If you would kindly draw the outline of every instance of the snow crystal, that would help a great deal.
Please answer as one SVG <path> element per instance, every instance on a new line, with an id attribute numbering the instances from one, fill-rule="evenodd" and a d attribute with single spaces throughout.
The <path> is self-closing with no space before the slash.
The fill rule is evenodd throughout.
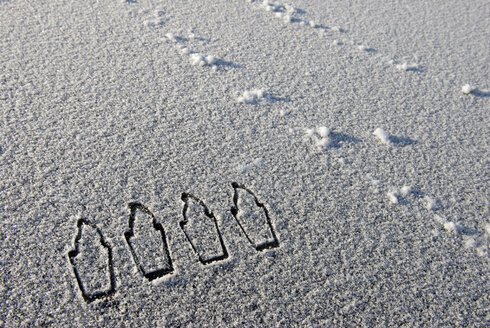
<path id="1" fill-rule="evenodd" d="M 377 128 L 373 133 L 381 142 L 388 145 L 392 143 L 391 142 L 388 134 L 381 128 Z"/>
<path id="2" fill-rule="evenodd" d="M 468 95 L 472 93 L 473 89 L 469 84 L 464 85 L 461 89 L 461 90 L 464 94 Z"/>

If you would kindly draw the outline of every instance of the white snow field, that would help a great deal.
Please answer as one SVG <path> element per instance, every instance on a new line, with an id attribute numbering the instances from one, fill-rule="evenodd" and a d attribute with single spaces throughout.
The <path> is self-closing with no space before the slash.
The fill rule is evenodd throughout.
<path id="1" fill-rule="evenodd" d="M 254 0 L 123 0 L 0 0 L 0 327 L 465 327 L 488 327 L 490 320 L 490 82 L 490 2 L 486 0 L 289 0 L 285 2 Z"/>

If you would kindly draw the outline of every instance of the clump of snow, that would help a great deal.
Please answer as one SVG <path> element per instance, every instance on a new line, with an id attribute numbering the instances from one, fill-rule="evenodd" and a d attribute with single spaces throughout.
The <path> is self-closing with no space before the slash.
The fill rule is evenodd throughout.
<path id="1" fill-rule="evenodd" d="M 405 197 L 409 195 L 412 191 L 412 187 L 410 186 L 405 186 L 407 185 L 403 186 L 400 190 L 401 195 Z"/>
<path id="2" fill-rule="evenodd" d="M 264 91 L 259 89 L 255 90 L 249 91 L 244 91 L 243 95 L 237 98 L 237 102 L 242 103 L 251 104 L 256 103 L 261 100 L 264 96 Z"/>
<path id="3" fill-rule="evenodd" d="M 170 33 L 166 33 L 165 36 L 167 39 L 173 42 L 177 42 L 176 36 L 172 33 L 168 32 Z"/>
<path id="4" fill-rule="evenodd" d="M 206 62 L 204 56 L 198 53 L 194 53 L 190 55 L 190 60 L 192 65 L 194 66 L 198 65 L 199 66 L 205 66 L 206 64 Z"/>
<path id="5" fill-rule="evenodd" d="M 435 215 L 434 218 L 437 222 L 441 224 L 446 231 L 450 233 L 457 233 L 461 232 L 464 228 L 460 225 L 455 223 L 455 222 L 447 220 L 438 215 Z"/>
<path id="6" fill-rule="evenodd" d="M 418 65 L 416 64 L 409 64 L 405 62 L 406 63 L 400 64 L 396 64 L 395 68 L 396 67 L 399 70 L 407 71 L 414 70 L 418 69 Z"/>
<path id="7" fill-rule="evenodd" d="M 315 129 L 311 128 L 307 128 L 309 129 L 305 129 L 305 133 L 307 137 L 313 137 L 314 133 L 315 133 Z"/>
<path id="8" fill-rule="evenodd" d="M 330 134 L 330 129 L 324 126 L 320 126 L 320 127 L 309 129 L 305 129 L 305 134 L 307 138 L 313 140 L 318 149 L 323 150 L 327 148 L 331 145 Z"/>
<path id="9" fill-rule="evenodd" d="M 325 149 L 330 146 L 331 143 L 329 139 L 327 138 L 318 138 L 315 143 L 316 145 L 320 150 Z"/>
<path id="10" fill-rule="evenodd" d="M 481 246 L 477 248 L 476 249 L 478 255 L 482 257 L 487 257 L 488 255 L 488 253 L 486 248 L 483 244 L 483 246 Z"/>
<path id="11" fill-rule="evenodd" d="M 390 145 L 391 143 L 391 141 L 389 135 L 381 128 L 377 128 L 373 133 L 383 144 Z"/>
<path id="12" fill-rule="evenodd" d="M 468 84 L 464 85 L 461 89 L 461 90 L 464 94 L 468 95 L 472 93 L 474 89 Z"/>
<path id="13" fill-rule="evenodd" d="M 315 28 L 317 27 L 317 24 L 313 21 L 309 21 L 308 23 L 310 27 Z"/>
<path id="14" fill-rule="evenodd" d="M 209 65 L 214 65 L 217 61 L 217 60 L 214 56 L 210 55 L 207 55 L 205 58 L 206 63 Z"/>
<path id="15" fill-rule="evenodd" d="M 425 204 L 425 208 L 428 210 L 436 210 L 439 208 L 439 204 L 438 200 L 432 197 L 428 196 L 427 195 L 424 199 L 426 203 Z"/>
<path id="16" fill-rule="evenodd" d="M 325 138 L 329 136 L 330 132 L 330 131 L 327 127 L 323 126 L 317 128 L 317 133 L 323 138 Z"/>
<path id="17" fill-rule="evenodd" d="M 335 26 L 331 28 L 333 30 L 331 31 L 341 32 L 342 30 L 339 26 Z"/>
<path id="18" fill-rule="evenodd" d="M 464 241 L 464 246 L 467 248 L 473 248 L 477 246 L 477 243 L 475 239 L 470 237 L 469 238 L 465 238 Z"/>
<path id="19" fill-rule="evenodd" d="M 334 39 L 336 40 L 333 40 L 332 44 L 336 46 L 340 44 L 338 40 Z"/>
<path id="20" fill-rule="evenodd" d="M 285 22 L 288 23 L 292 22 L 292 18 L 291 15 L 283 13 L 284 12 L 276 12 L 275 15 L 277 18 L 281 19 Z"/>
<path id="21" fill-rule="evenodd" d="M 285 4 L 284 7 L 285 8 L 287 12 L 292 13 L 296 12 L 296 9 L 292 6 L 288 4 Z"/>
<path id="22" fill-rule="evenodd" d="M 359 45 L 358 48 L 360 51 L 367 51 L 368 48 L 367 47 L 363 45 Z"/>
<path id="23" fill-rule="evenodd" d="M 488 224 L 485 224 L 485 230 L 486 234 L 490 235 L 490 223 L 486 223 Z"/>
<path id="24" fill-rule="evenodd" d="M 448 221 L 443 224 L 445 230 L 451 233 L 457 233 L 458 231 L 458 225 L 451 221 Z"/>
<path id="25" fill-rule="evenodd" d="M 399 196 L 397 191 L 389 191 L 388 193 L 387 191 L 387 196 L 390 202 L 394 204 L 398 204 L 399 202 Z"/>
<path id="26" fill-rule="evenodd" d="M 217 61 L 217 60 L 214 56 L 201 54 L 199 53 L 191 53 L 189 59 L 190 57 L 191 64 L 194 66 L 213 66 L 213 70 L 216 66 L 215 65 Z"/>

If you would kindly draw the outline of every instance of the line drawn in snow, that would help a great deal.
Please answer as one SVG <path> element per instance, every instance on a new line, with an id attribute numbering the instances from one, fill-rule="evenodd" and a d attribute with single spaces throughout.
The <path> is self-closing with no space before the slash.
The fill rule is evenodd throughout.
<path id="1" fill-rule="evenodd" d="M 69 260 L 73 268 L 77 283 L 83 298 L 88 303 L 112 295 L 115 291 L 116 286 L 113 262 L 112 249 L 104 238 L 102 233 L 96 225 L 83 218 L 78 220 L 77 225 L 77 234 L 74 241 L 74 249 L 68 252 Z"/>
<path id="2" fill-rule="evenodd" d="M 276 235 L 267 209 L 263 203 L 260 203 L 254 193 L 249 189 L 243 185 L 233 182 L 232 186 L 234 190 L 233 201 L 231 212 L 247 239 L 257 251 L 261 251 L 267 249 L 279 247 L 279 241 Z"/>
<path id="3" fill-rule="evenodd" d="M 179 224 L 193 250 L 197 255 L 200 262 L 204 265 L 225 259 L 229 256 L 215 216 L 207 207 L 202 200 L 191 194 L 182 192 L 181 199 L 184 203 L 183 212 L 183 219 Z"/>
<path id="4" fill-rule="evenodd" d="M 128 204 L 130 209 L 129 224 L 129 229 L 124 234 L 127 243 L 134 262 L 141 274 L 150 281 L 171 273 L 174 271 L 168 245 L 165 231 L 162 224 L 158 223 L 155 217 L 149 209 L 140 203 L 133 202 Z"/>

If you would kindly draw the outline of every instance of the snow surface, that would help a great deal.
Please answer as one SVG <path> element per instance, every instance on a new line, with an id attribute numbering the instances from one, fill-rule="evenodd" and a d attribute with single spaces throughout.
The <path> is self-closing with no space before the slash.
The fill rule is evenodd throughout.
<path id="1" fill-rule="evenodd" d="M 66 1 L 0 0 L 0 299 L 0 327 L 305 327 L 488 326 L 490 305 L 489 142 L 489 53 L 490 7 L 487 1 L 434 0 L 270 1 L 255 0 L 217 1 L 92 0 Z"/>

